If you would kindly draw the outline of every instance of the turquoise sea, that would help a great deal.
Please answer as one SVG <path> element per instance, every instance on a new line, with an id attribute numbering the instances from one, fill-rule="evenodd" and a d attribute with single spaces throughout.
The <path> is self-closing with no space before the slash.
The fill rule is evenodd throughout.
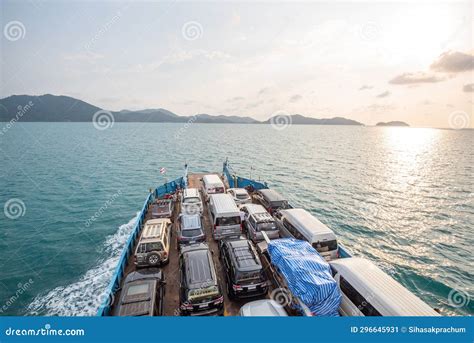
<path id="1" fill-rule="evenodd" d="M 264 180 L 290 198 L 293 204 L 306 208 L 331 227 L 353 254 L 370 258 L 405 286 L 446 315 L 474 315 L 473 297 L 474 159 L 474 131 L 411 128 L 328 126 L 291 126 L 280 131 L 269 125 L 173 124 L 117 123 L 105 130 L 98 130 L 90 123 L 15 123 L 0 134 L 0 203 L 3 209 L 0 216 L 0 315 L 94 315 L 137 212 L 141 207 L 149 189 L 182 175 L 184 162 L 188 163 L 191 171 L 220 171 L 226 156 L 240 175 Z M 158 173 L 161 167 L 168 169 L 165 175 Z"/>

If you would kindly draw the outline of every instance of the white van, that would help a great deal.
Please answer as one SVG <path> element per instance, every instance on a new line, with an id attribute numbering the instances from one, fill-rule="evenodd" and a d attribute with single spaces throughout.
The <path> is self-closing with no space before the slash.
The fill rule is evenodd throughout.
<path id="1" fill-rule="evenodd" d="M 214 194 L 221 193 L 225 193 L 225 188 L 223 183 L 219 176 L 215 174 L 209 174 L 211 175 L 206 175 L 202 178 L 203 182 L 203 193 L 207 201 L 208 199 L 209 201 L 209 195 Z"/>
<path id="2" fill-rule="evenodd" d="M 231 195 L 223 193 L 225 194 L 211 194 L 209 199 L 209 216 L 213 227 L 212 231 L 213 237 L 216 240 L 231 236 L 237 236 L 241 234 L 242 230 L 240 212 L 235 203 Z"/>
<path id="3" fill-rule="evenodd" d="M 288 209 L 280 211 L 281 216 L 277 219 L 280 227 L 280 234 L 284 237 L 293 237 L 297 239 L 308 241 L 319 253 L 324 258 L 328 261 L 338 257 L 338 251 L 337 238 L 333 231 L 307 211 L 303 209 Z"/>
<path id="4" fill-rule="evenodd" d="M 350 257 L 352 258 L 342 258 L 329 262 L 335 279 L 341 290 L 342 300 L 340 310 L 341 315 L 348 316 L 440 316 L 437 312 L 370 261 L 362 258 Z"/>

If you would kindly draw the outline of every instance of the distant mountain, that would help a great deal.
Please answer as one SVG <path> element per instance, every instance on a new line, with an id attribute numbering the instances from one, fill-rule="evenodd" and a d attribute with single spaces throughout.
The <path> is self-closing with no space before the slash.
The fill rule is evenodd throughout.
<path id="1" fill-rule="evenodd" d="M 44 122 L 78 122 L 91 121 L 94 113 L 102 109 L 77 99 L 66 96 L 56 96 L 49 94 L 40 96 L 14 95 L 0 100 L 0 121 L 9 121 L 21 112 L 22 114 L 21 121 Z"/>
<path id="2" fill-rule="evenodd" d="M 320 119 L 309 117 L 307 117 L 297 114 L 293 115 L 289 115 L 287 119 L 276 116 L 271 118 L 263 123 L 269 124 L 273 122 L 279 123 L 279 119 L 286 120 L 292 124 L 301 125 L 356 125 L 363 126 L 363 124 L 354 120 L 348 119 L 341 117 L 328 118 Z"/>
<path id="3" fill-rule="evenodd" d="M 410 125 L 404 122 L 400 121 L 392 121 L 388 122 L 380 122 L 375 125 L 378 126 L 394 126 L 405 127 L 409 127 Z"/>
<path id="4" fill-rule="evenodd" d="M 93 120 L 94 114 L 103 109 L 77 99 L 66 96 L 58 96 L 47 94 L 39 96 L 19 95 L 14 95 L 0 100 L 0 121 L 10 121 L 16 117 L 21 117 L 21 121 L 28 122 L 89 122 Z M 172 112 L 162 108 L 156 109 L 132 110 L 124 110 L 112 112 L 115 122 L 164 122 L 177 123 L 182 122 L 211 123 L 246 124 L 268 124 L 281 118 L 274 117 L 262 122 L 258 121 L 250 117 L 230 116 L 220 115 L 198 114 L 194 116 L 180 116 Z M 291 123 L 305 125 L 364 125 L 356 121 L 340 117 L 336 117 L 328 119 L 319 119 L 307 117 L 298 114 L 290 116 Z"/>

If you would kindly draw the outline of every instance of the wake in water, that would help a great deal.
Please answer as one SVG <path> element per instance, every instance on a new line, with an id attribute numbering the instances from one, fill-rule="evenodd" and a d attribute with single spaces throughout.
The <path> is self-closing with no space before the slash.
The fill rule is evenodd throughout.
<path id="1" fill-rule="evenodd" d="M 47 315 L 70 316 L 91 316 L 95 315 L 98 308 L 106 296 L 105 292 L 126 242 L 129 237 L 139 214 L 137 212 L 137 216 L 130 220 L 127 224 L 121 225 L 116 233 L 108 237 L 104 243 L 107 256 L 100 264 L 86 272 L 78 281 L 69 285 L 57 287 L 45 295 L 38 295 L 27 308 L 26 315 Z"/>

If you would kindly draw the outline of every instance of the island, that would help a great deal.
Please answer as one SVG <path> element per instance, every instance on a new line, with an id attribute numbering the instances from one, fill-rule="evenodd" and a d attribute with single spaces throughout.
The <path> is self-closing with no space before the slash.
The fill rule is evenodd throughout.
<path id="1" fill-rule="evenodd" d="M 410 125 L 404 122 L 400 121 L 392 121 L 388 122 L 380 122 L 375 125 L 378 126 L 383 126 L 400 127 L 409 127 Z"/>
<path id="2" fill-rule="evenodd" d="M 94 122 L 99 115 L 107 116 L 112 122 L 138 122 L 161 123 L 208 123 L 231 124 L 252 124 L 295 125 L 365 125 L 357 121 L 341 117 L 325 118 L 320 119 L 297 114 L 275 115 L 263 122 L 247 116 L 225 115 L 213 115 L 202 113 L 189 116 L 178 115 L 164 108 L 157 108 L 138 110 L 109 111 L 72 97 L 60 95 L 45 94 L 37 96 L 29 95 L 13 95 L 6 98 L 0 99 L 0 122 L 16 121 L 20 120 L 24 122 Z"/>

